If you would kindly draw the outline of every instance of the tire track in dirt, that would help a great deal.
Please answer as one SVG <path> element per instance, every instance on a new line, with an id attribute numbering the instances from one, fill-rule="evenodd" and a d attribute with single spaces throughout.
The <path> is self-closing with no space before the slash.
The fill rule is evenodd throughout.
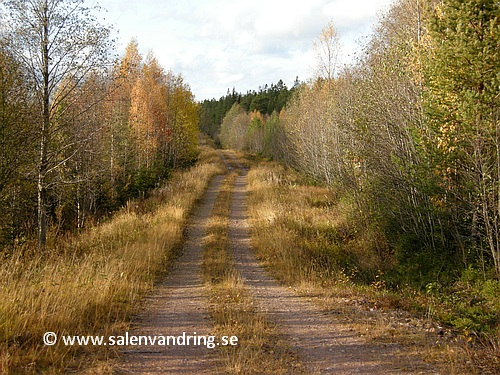
<path id="1" fill-rule="evenodd" d="M 232 161 L 235 167 L 240 169 L 240 173 L 235 182 L 229 222 L 229 235 L 233 250 L 236 266 L 255 298 L 257 304 L 278 327 L 282 334 L 291 342 L 291 346 L 298 351 L 300 358 L 310 372 L 316 374 L 352 374 L 356 373 L 371 374 L 424 374 L 437 373 L 423 362 L 405 359 L 404 347 L 398 344 L 380 344 L 367 342 L 348 326 L 327 316 L 317 306 L 282 286 L 261 267 L 251 251 L 251 239 L 247 215 L 247 171 Z M 232 155 L 226 152 L 220 157 L 234 159 Z"/>
<path id="2" fill-rule="evenodd" d="M 175 262 L 175 267 L 164 282 L 156 288 L 154 295 L 148 298 L 144 305 L 147 306 L 130 335 L 147 335 L 178 336 L 183 334 L 190 335 L 210 335 L 211 326 L 207 310 L 206 295 L 200 269 L 203 250 L 202 242 L 215 200 L 225 176 L 220 175 L 213 178 L 207 189 L 201 202 L 190 219 L 186 232 L 183 255 Z M 208 349 L 204 345 L 164 346 L 157 345 L 153 346 L 132 346 L 123 352 L 122 363 L 115 369 L 118 374 L 202 374 L 213 373 L 216 365 L 217 357 L 213 349 Z"/>

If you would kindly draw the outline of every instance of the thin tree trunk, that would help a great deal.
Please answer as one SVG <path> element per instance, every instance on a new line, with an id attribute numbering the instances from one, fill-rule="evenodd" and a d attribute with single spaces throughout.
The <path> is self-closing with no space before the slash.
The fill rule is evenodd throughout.
<path id="1" fill-rule="evenodd" d="M 45 176 L 47 168 L 47 143 L 44 136 L 42 134 L 42 139 L 40 143 L 40 155 L 38 171 L 38 177 L 37 186 L 38 196 L 37 194 L 38 202 L 38 242 L 39 250 L 43 250 L 46 244 L 47 228 L 46 210 L 47 202 L 47 197 L 45 180 Z"/>
<path id="2" fill-rule="evenodd" d="M 50 115 L 50 102 L 49 79 L 49 39 L 48 10 L 47 2 L 45 0 L 43 19 L 42 51 L 43 75 L 43 112 L 42 125 L 40 131 L 40 147 L 37 188 L 38 192 L 38 242 L 39 250 L 43 250 L 46 244 L 47 230 L 47 203 L 46 178 L 46 173 L 48 169 L 48 162 L 47 153 L 49 137 Z"/>

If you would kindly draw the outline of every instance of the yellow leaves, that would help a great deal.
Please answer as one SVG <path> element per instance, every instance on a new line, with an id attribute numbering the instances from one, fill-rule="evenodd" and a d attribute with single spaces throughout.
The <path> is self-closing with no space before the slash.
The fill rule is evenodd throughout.
<path id="1" fill-rule="evenodd" d="M 130 115 L 130 125 L 135 137 L 139 166 L 149 168 L 154 160 L 159 159 L 164 163 L 172 162 L 175 164 L 177 159 L 185 159 L 192 158 L 197 142 L 197 130 L 198 124 L 197 107 L 188 85 L 183 82 L 183 77 L 170 72 L 166 73 L 154 56 L 150 53 L 142 65 L 131 90 Z"/>
<path id="2" fill-rule="evenodd" d="M 336 73 L 339 53 L 341 48 L 340 43 L 340 38 L 333 21 L 330 21 L 327 26 L 324 27 L 321 34 L 318 39 L 314 44 L 318 64 L 317 71 L 317 76 L 326 80 L 327 82 L 331 82 L 334 78 Z"/>
<path id="3" fill-rule="evenodd" d="M 441 3 L 437 2 L 434 7 L 435 15 L 439 20 L 443 20 L 443 19 L 445 15 L 443 7 L 443 3 Z"/>
<path id="4" fill-rule="evenodd" d="M 437 148 L 441 150 L 446 153 L 452 153 L 457 149 L 457 145 L 459 141 L 458 137 L 456 136 L 457 132 L 456 125 L 447 123 L 443 124 L 439 127 L 439 135 L 437 138 Z"/>
<path id="5" fill-rule="evenodd" d="M 140 70 L 142 62 L 142 57 L 139 52 L 138 48 L 138 44 L 137 40 L 133 39 L 129 44 L 126 49 L 124 57 L 121 61 L 119 70 L 122 76 L 125 77 L 136 76 Z"/>
<path id="6" fill-rule="evenodd" d="M 155 88 L 150 86 L 144 76 L 138 79 L 132 91 L 131 98 L 130 116 L 131 126 L 134 132 L 136 138 L 139 156 L 139 163 L 143 166 L 149 167 L 150 162 L 152 161 L 156 150 L 157 144 L 155 135 L 156 131 L 155 127 L 156 123 L 154 116 L 156 111 L 155 107 Z"/>

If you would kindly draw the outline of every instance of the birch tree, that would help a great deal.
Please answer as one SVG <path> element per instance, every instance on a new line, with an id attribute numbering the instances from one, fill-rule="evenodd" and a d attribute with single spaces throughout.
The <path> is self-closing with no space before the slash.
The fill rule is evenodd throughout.
<path id="1" fill-rule="evenodd" d="M 338 60 L 341 48 L 340 38 L 333 21 L 330 21 L 327 26 L 324 27 L 320 36 L 313 46 L 315 51 L 318 65 L 317 68 L 317 76 L 330 82 L 334 79 L 337 70 Z"/>
<path id="2" fill-rule="evenodd" d="M 38 241 L 40 250 L 45 247 L 47 234 L 48 196 L 48 183 L 50 176 L 67 161 L 58 157 L 62 154 L 55 147 L 64 147 L 68 145 L 53 144 L 65 122 L 58 121 L 66 112 L 58 110 L 59 104 L 78 88 L 92 72 L 101 69 L 108 65 L 109 51 L 112 44 L 110 37 L 110 29 L 101 25 L 96 18 L 95 14 L 99 7 L 86 7 L 83 0 L 5 0 L 4 2 L 9 12 L 10 41 L 17 56 L 31 76 L 34 83 L 33 89 L 39 113 L 38 136 L 39 148 L 37 161 Z M 73 140 L 66 140 L 70 145 Z M 72 107 L 70 102 L 66 108 Z"/>

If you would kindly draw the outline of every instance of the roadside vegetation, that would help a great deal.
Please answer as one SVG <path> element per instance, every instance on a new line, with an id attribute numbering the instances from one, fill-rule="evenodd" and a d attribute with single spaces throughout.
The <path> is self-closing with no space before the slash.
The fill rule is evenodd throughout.
<path id="1" fill-rule="evenodd" d="M 198 106 L 189 87 L 180 75 L 162 68 L 152 52 L 142 57 L 137 40 L 132 40 L 121 57 L 116 56 L 112 27 L 101 23 L 99 15 L 102 10 L 97 4 L 89 5 L 83 0 L 31 1 L 5 0 L 0 7 L 0 178 L 0 373 L 57 373 L 86 366 L 91 358 L 116 355 L 108 348 L 44 346 L 42 340 L 43 332 L 74 335 L 106 335 L 117 329 L 122 332 L 137 304 L 161 274 L 165 273 L 180 242 L 186 217 L 212 175 L 219 172 L 216 153 L 212 162 L 206 149 L 199 155 Z"/>
<path id="2" fill-rule="evenodd" d="M 500 360 L 500 187 L 500 98 L 498 94 L 500 61 L 497 51 L 500 39 L 499 3 L 494 0 L 457 0 L 429 1 L 397 0 L 381 17 L 353 64 L 341 67 L 338 58 L 342 53 L 341 38 L 332 22 L 325 26 L 315 45 L 318 61 L 316 74 L 308 81 L 282 91 L 291 95 L 285 106 L 266 111 L 247 107 L 242 96 L 231 94 L 221 99 L 219 108 L 211 103 L 202 103 L 201 128 L 210 130 L 223 147 L 240 149 L 274 161 L 288 169 L 269 170 L 269 186 L 261 191 L 273 198 L 258 197 L 262 216 L 255 232 L 259 247 L 270 246 L 273 250 L 260 255 L 271 263 L 280 264 L 277 273 L 282 280 L 295 283 L 318 278 L 327 286 L 348 286 L 348 293 L 365 288 L 369 293 L 376 292 L 375 303 L 417 312 L 459 332 L 469 361 L 498 368 Z M 222 122 L 216 131 L 208 121 L 222 108 L 226 111 Z M 272 103 L 269 91 L 260 94 Z M 266 234 L 274 226 L 277 232 Z M 280 195 L 273 195 L 276 185 Z M 291 169 L 300 175 L 289 175 Z M 232 101 L 232 107 L 223 106 Z"/>
<path id="3" fill-rule="evenodd" d="M 198 131 L 198 107 L 189 87 L 180 74 L 165 70 L 151 52 L 145 57 L 140 54 L 138 41 L 132 40 L 121 57 L 116 59 L 110 27 L 99 23 L 97 17 L 100 8 L 95 5 L 88 8 L 83 0 L 66 0 L 28 1 L 8 0 L 1 3 L 0 19 L 0 137 L 0 251 L 8 252 L 17 245 L 37 241 L 41 253 L 46 244 L 60 235 L 81 230 L 101 220 L 122 207 L 130 199 L 147 197 L 151 189 L 159 186 L 176 169 L 192 165 L 197 157 Z"/>
<path id="4" fill-rule="evenodd" d="M 109 220 L 86 230 L 79 235 L 69 235 L 48 244 L 44 254 L 39 253 L 36 244 L 19 247 L 9 254 L 4 254 L 0 273 L 0 373 L 57 373 L 91 366 L 93 361 L 114 358 L 117 354 L 109 347 L 66 347 L 60 343 L 53 346 L 44 346 L 42 340 L 43 334 L 48 331 L 63 335 L 104 335 L 121 334 L 127 330 L 132 316 L 145 294 L 151 291 L 160 276 L 166 274 L 181 244 L 185 221 L 193 206 L 202 195 L 211 177 L 221 172 L 220 161 L 213 149 L 205 148 L 195 166 L 184 171 L 175 172 L 164 186 L 153 191 L 150 198 L 143 200 L 132 200 Z"/>
<path id="5" fill-rule="evenodd" d="M 391 252 L 381 233 L 366 224 L 364 217 L 349 197 L 338 196 L 328 187 L 314 182 L 309 178 L 277 163 L 261 161 L 249 171 L 249 210 L 252 226 L 252 241 L 257 257 L 276 278 L 305 295 L 314 297 L 315 301 L 341 319 L 346 319 L 359 333 L 372 339 L 387 342 L 398 340 L 411 343 L 416 351 L 445 365 L 445 371 L 451 373 L 494 373 L 500 369 L 498 346 L 500 304 L 497 297 L 500 292 L 500 284 L 492 279 L 485 283 L 477 273 L 468 273 L 445 288 L 432 284 L 423 289 L 407 284 L 393 285 L 399 283 L 399 276 L 390 272 L 397 264 L 391 260 Z"/>
<path id="6" fill-rule="evenodd" d="M 234 261 L 228 234 L 228 224 L 232 191 L 236 173 L 231 173 L 226 178 L 215 203 L 205 241 L 205 249 L 203 261 L 203 274 L 208 290 L 210 305 L 210 314 L 214 323 L 215 333 L 220 336 L 225 335 L 229 332 L 239 338 L 237 346 L 218 347 L 222 359 L 219 373 L 258 374 L 280 374 L 303 373 L 301 367 L 297 365 L 297 357 L 284 339 L 280 337 L 274 325 L 266 319 L 266 314 L 258 311 L 249 292 L 234 265 Z"/>

